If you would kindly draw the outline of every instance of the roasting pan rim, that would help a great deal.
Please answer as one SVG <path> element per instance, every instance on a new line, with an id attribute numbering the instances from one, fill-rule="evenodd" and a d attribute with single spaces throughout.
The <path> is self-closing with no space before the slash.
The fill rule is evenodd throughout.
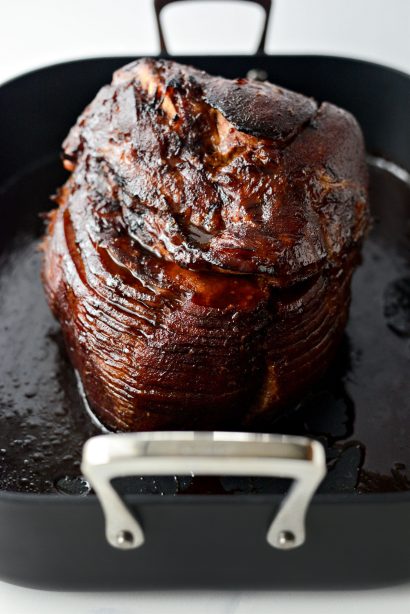
<path id="1" fill-rule="evenodd" d="M 172 56 L 160 54 L 138 54 L 134 56 L 126 55 L 115 55 L 89 56 L 69 59 L 46 64 L 32 69 L 24 70 L 16 75 L 5 79 L 4 81 L 0 81 L 0 89 L 8 86 L 21 79 L 39 74 L 45 71 L 62 68 L 68 66 L 90 62 L 119 61 L 119 67 L 122 61 L 130 62 L 144 58 L 160 59 L 176 61 L 180 63 L 184 63 L 184 57 L 188 63 L 196 59 L 201 60 L 208 58 L 214 60 L 219 59 L 222 61 L 227 59 L 232 60 L 243 61 L 253 59 L 257 65 L 258 59 L 263 61 L 278 58 L 282 59 L 302 60 L 306 59 L 313 60 L 332 60 L 359 65 L 364 65 L 371 67 L 388 71 L 400 76 L 410 79 L 410 74 L 400 68 L 374 61 L 353 56 L 347 56 L 336 54 L 304 53 L 279 53 L 272 54 L 194 54 L 172 55 Z"/>

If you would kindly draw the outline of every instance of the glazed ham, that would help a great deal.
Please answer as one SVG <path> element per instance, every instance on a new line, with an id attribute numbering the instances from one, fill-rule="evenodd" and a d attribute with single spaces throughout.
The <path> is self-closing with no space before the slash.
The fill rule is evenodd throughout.
<path id="1" fill-rule="evenodd" d="M 283 410 L 295 403 L 329 365 L 341 338 L 348 316 L 351 277 L 360 257 L 360 248 L 368 225 L 367 182 L 363 138 L 352 115 L 328 103 L 323 104 L 271 84 L 240 79 L 231 81 L 165 60 L 139 60 L 115 72 L 112 84 L 103 88 L 80 117 L 64 142 L 64 165 L 72 174 L 57 195 L 58 208 L 52 211 L 44 243 L 43 279 L 50 307 L 60 323 L 71 360 L 79 374 L 91 409 L 107 428 L 117 430 L 253 428 L 270 422 Z"/>

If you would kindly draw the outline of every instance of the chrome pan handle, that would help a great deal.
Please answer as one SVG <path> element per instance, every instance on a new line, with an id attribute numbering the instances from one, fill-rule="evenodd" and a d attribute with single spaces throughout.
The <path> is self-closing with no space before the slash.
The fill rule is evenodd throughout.
<path id="1" fill-rule="evenodd" d="M 281 549 L 291 549 L 302 545 L 305 540 L 305 517 L 310 502 L 326 471 L 325 454 L 322 446 L 319 442 L 305 438 L 289 436 L 230 432 L 144 432 L 136 433 L 102 435 L 91 438 L 86 443 L 83 451 L 82 472 L 94 489 L 102 506 L 105 516 L 107 541 L 115 548 L 128 549 L 140 547 L 145 541 L 143 529 L 111 484 L 113 478 L 129 476 L 190 475 L 245 476 L 291 478 L 293 482 L 267 532 L 266 539 L 271 546 Z"/>

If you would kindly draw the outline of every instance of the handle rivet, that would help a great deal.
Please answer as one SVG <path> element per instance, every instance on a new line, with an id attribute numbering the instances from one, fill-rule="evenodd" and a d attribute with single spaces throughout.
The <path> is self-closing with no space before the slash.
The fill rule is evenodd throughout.
<path id="1" fill-rule="evenodd" d="M 267 80 L 268 78 L 268 74 L 265 70 L 256 68 L 254 68 L 249 70 L 247 74 L 247 78 L 253 80 L 260 81 L 262 82 Z"/>
<path id="2" fill-rule="evenodd" d="M 284 549 L 291 548 L 294 546 L 295 540 L 295 536 L 293 532 L 289 531 L 281 531 L 278 536 L 278 544 L 280 548 Z"/>
<path id="3" fill-rule="evenodd" d="M 117 545 L 121 548 L 125 549 L 131 547 L 133 543 L 134 539 L 132 533 L 128 531 L 121 531 L 117 534 L 116 539 Z"/>

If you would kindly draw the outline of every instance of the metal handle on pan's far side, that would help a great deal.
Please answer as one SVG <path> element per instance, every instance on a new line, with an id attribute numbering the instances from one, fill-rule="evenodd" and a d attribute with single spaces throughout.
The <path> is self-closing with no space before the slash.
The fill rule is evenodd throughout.
<path id="1" fill-rule="evenodd" d="M 87 441 L 83 449 L 82 471 L 93 487 L 100 501 L 105 515 L 107 540 L 114 547 L 124 549 L 137 548 L 144 543 L 143 529 L 112 486 L 111 481 L 117 477 L 133 476 L 186 475 L 249 476 L 291 478 L 293 482 L 267 532 L 267 540 L 271 546 L 281 549 L 289 549 L 302 545 L 305 540 L 305 517 L 310 501 L 327 471 L 323 447 L 319 442 L 299 437 L 263 434 L 211 432 L 151 432 L 144 433 L 117 434 L 96 436 Z"/>
<path id="2" fill-rule="evenodd" d="M 240 0 L 243 1 L 252 2 L 262 7 L 265 13 L 264 22 L 258 47 L 257 46 L 256 54 L 265 54 L 265 47 L 267 31 L 273 0 Z M 169 55 L 165 39 L 160 16 L 164 7 L 170 4 L 181 1 L 182 0 L 154 0 L 154 5 L 159 37 L 161 54 Z"/>

